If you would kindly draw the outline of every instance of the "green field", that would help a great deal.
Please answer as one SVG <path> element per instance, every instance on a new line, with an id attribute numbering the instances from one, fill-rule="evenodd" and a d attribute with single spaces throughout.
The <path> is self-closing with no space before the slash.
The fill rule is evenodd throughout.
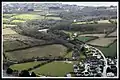
<path id="1" fill-rule="evenodd" d="M 42 66 L 39 68 L 37 68 L 31 71 L 31 72 L 35 72 L 37 74 L 49 75 L 54 76 L 64 77 L 65 75 L 66 74 L 70 72 L 73 72 L 73 64 L 69 63 L 67 63 L 59 61 L 54 61 L 56 62 L 52 62 Z"/>
<path id="2" fill-rule="evenodd" d="M 13 23 L 22 23 L 27 21 L 21 20 L 14 20 L 10 22 Z"/>
<path id="3" fill-rule="evenodd" d="M 3 44 L 5 52 L 7 50 L 14 50 L 15 49 L 28 47 L 30 45 L 25 45 L 25 44 L 15 40 L 10 40 L 12 41 L 6 40 L 8 41 L 4 41 Z"/>
<path id="4" fill-rule="evenodd" d="M 95 22 L 92 21 L 88 21 L 90 22 L 73 22 L 73 24 L 93 24 Z"/>
<path id="5" fill-rule="evenodd" d="M 27 14 L 21 14 L 11 17 L 11 19 L 17 20 L 15 19 L 20 20 L 18 19 L 22 20 L 26 20 L 24 21 L 35 19 L 43 19 L 44 17 L 39 15 Z"/>
<path id="6" fill-rule="evenodd" d="M 9 23 L 9 19 L 5 18 L 3 18 L 3 23 Z"/>
<path id="7" fill-rule="evenodd" d="M 87 21 L 85 22 L 73 22 L 73 24 L 94 24 L 94 21 Z M 100 20 L 98 21 L 95 22 L 102 23 L 111 23 L 107 20 Z"/>
<path id="8" fill-rule="evenodd" d="M 29 68 L 31 68 L 41 63 L 42 62 L 44 61 L 37 61 L 35 62 L 30 62 L 17 64 L 11 65 L 10 68 L 14 70 L 25 70 Z"/>
<path id="9" fill-rule="evenodd" d="M 3 35 L 3 41 L 6 41 L 8 44 L 10 40 L 10 45 L 12 41 L 12 43 L 13 44 L 8 47 L 14 47 L 12 45 L 16 45 L 16 39 L 18 41 L 19 45 L 21 44 L 21 49 L 23 46 L 22 45 L 23 43 L 29 46 L 28 47 L 30 46 L 31 48 L 33 46 L 45 44 L 45 41 L 43 40 L 37 39 L 30 37 L 18 34 L 6 34 L 8 35 Z M 18 47 L 20 46 L 17 47 L 16 46 L 16 50 Z M 15 42 L 14 43 L 14 41 L 15 41 Z"/>
<path id="10" fill-rule="evenodd" d="M 12 60 L 17 60 L 20 61 L 18 60 L 28 59 L 34 57 L 42 57 L 46 56 L 47 57 L 51 57 L 49 56 L 50 54 L 52 58 L 53 57 L 62 56 L 66 53 L 67 48 L 61 45 L 53 44 L 55 45 L 48 45 L 44 46 L 34 47 L 22 50 L 14 51 L 10 52 L 6 52 L 6 55 L 8 55 L 8 58 Z"/>
<path id="11" fill-rule="evenodd" d="M 66 58 L 72 58 L 72 51 L 68 53 L 67 54 L 65 57 Z"/>
<path id="12" fill-rule="evenodd" d="M 11 27 L 14 27 L 18 25 L 5 24 L 3 24 L 3 29 Z"/>
<path id="13" fill-rule="evenodd" d="M 63 20 L 59 17 L 46 17 L 46 19 L 50 19 L 57 20 Z"/>
<path id="14" fill-rule="evenodd" d="M 92 37 L 82 36 L 78 36 L 77 39 L 81 41 L 86 42 L 89 40 L 94 39 L 96 37 Z"/>
<path id="15" fill-rule="evenodd" d="M 9 18 L 16 15 L 17 14 L 3 14 L 4 19 L 5 18 Z"/>
<path id="16" fill-rule="evenodd" d="M 110 23 L 109 20 L 99 20 L 101 21 L 96 21 L 99 23 Z"/>
<path id="17" fill-rule="evenodd" d="M 105 56 L 110 56 L 115 57 L 117 54 L 117 41 L 115 42 L 110 46 L 108 48 L 96 47 L 99 49 L 103 52 Z"/>
<path id="18" fill-rule="evenodd" d="M 10 28 L 6 28 L 4 29 L 3 30 L 3 35 L 12 34 L 19 34 Z"/>

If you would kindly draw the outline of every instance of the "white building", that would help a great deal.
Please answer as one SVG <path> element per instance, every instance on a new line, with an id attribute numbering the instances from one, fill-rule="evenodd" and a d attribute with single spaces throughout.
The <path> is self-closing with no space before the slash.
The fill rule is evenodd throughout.
<path id="1" fill-rule="evenodd" d="M 43 32 L 47 33 L 48 29 L 42 29 L 37 31 L 42 32 Z"/>
<path id="2" fill-rule="evenodd" d="M 107 77 L 114 77 L 114 73 L 110 72 L 108 74 L 107 72 Z"/>
<path id="3" fill-rule="evenodd" d="M 72 22 L 76 22 L 76 18 L 75 20 Z"/>
<path id="4" fill-rule="evenodd" d="M 68 74 L 65 76 L 70 77 L 71 77 L 71 74 Z"/>

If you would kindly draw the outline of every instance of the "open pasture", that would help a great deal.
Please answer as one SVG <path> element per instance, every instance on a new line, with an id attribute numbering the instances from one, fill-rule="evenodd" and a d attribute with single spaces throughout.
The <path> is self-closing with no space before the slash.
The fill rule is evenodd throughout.
<path id="1" fill-rule="evenodd" d="M 16 15 L 17 14 L 3 14 L 4 19 L 5 18 L 9 18 Z"/>
<path id="2" fill-rule="evenodd" d="M 34 57 L 45 57 L 43 56 L 48 57 L 54 57 L 63 56 L 66 52 L 67 48 L 61 45 L 53 44 L 55 45 L 49 45 L 34 47 L 31 48 L 20 50 L 10 52 L 6 52 L 7 55 L 10 55 L 8 57 L 10 58 L 11 56 L 14 57 L 10 59 L 16 60 L 20 60 L 27 59 Z"/>
<path id="3" fill-rule="evenodd" d="M 95 37 L 83 36 L 79 36 L 76 38 L 80 41 L 86 42 L 90 40 L 95 39 Z"/>
<path id="4" fill-rule="evenodd" d="M 17 20 L 15 19 L 20 20 L 25 20 L 26 22 L 26 20 L 39 19 L 43 19 L 44 17 L 39 15 L 29 14 L 21 14 L 11 17 L 11 19 Z"/>
<path id="5" fill-rule="evenodd" d="M 44 61 L 35 61 L 33 62 L 29 62 L 17 64 L 11 65 L 10 68 L 14 70 L 28 70 L 26 69 L 31 68 L 43 62 Z"/>
<path id="6" fill-rule="evenodd" d="M 115 38 L 100 38 L 93 40 L 89 42 L 86 43 L 89 44 L 93 45 L 106 47 L 115 40 L 117 39 Z"/>
<path id="7" fill-rule="evenodd" d="M 50 19 L 57 20 L 63 20 L 59 17 L 46 17 L 46 19 Z"/>
<path id="8" fill-rule="evenodd" d="M 22 23 L 27 21 L 21 20 L 14 20 L 10 22 L 13 23 Z"/>
<path id="9" fill-rule="evenodd" d="M 5 51 L 17 49 L 22 48 L 28 47 L 30 45 L 27 45 L 21 42 L 14 40 L 5 40 L 7 41 L 3 41 L 3 46 L 5 47 L 3 47 Z"/>
<path id="10" fill-rule="evenodd" d="M 5 24 L 3 24 L 3 29 L 7 28 L 16 27 L 17 25 Z"/>
<path id="11" fill-rule="evenodd" d="M 43 44 L 45 44 L 45 41 L 44 40 L 40 40 L 30 37 L 17 34 L 11 34 L 13 35 L 9 34 L 11 35 L 7 34 L 9 35 L 4 35 L 3 38 L 4 43 L 3 41 L 3 43 L 5 47 L 3 47 L 7 50 L 11 50 L 23 48 L 32 46 L 39 45 L 42 43 Z"/>
<path id="12" fill-rule="evenodd" d="M 35 72 L 36 74 L 47 75 L 45 76 L 49 75 L 53 76 L 64 77 L 67 73 L 72 72 L 73 72 L 73 64 L 69 63 L 67 63 L 60 61 L 55 61 L 50 63 L 49 63 L 40 67 L 33 70 L 30 72 Z"/>
<path id="13" fill-rule="evenodd" d="M 115 31 L 109 34 L 108 36 L 117 36 L 117 30 L 115 30 Z"/>
<path id="14" fill-rule="evenodd" d="M 82 34 L 78 36 L 92 36 L 101 37 L 105 37 L 106 34 Z"/>
<path id="15" fill-rule="evenodd" d="M 109 20 L 98 20 L 100 21 L 96 21 L 99 23 L 110 23 Z"/>
<path id="16" fill-rule="evenodd" d="M 115 43 L 111 43 L 113 44 L 111 45 L 107 48 L 99 47 L 95 47 L 101 50 L 106 57 L 109 56 L 113 57 L 117 57 L 117 41 L 113 42 Z M 118 54 L 119 54 L 119 53 L 118 52 Z"/>
<path id="17" fill-rule="evenodd" d="M 3 35 L 12 34 L 17 34 L 17 32 L 16 32 L 10 28 L 7 28 L 3 29 Z"/>

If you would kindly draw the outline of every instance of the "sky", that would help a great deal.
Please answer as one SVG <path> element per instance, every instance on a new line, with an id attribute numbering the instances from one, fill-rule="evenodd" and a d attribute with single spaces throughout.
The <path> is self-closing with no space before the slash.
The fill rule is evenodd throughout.
<path id="1" fill-rule="evenodd" d="M 111 6 L 109 5 L 117 6 L 118 4 L 118 2 L 64 2 L 61 4 L 73 4 L 83 6 Z"/>
<path id="2" fill-rule="evenodd" d="M 118 2 L 40 2 L 40 3 L 62 3 L 62 4 L 71 4 L 72 5 L 72 4 L 79 5 L 79 6 L 110 6 L 113 5 L 113 6 L 118 6 Z M 34 2 L 30 2 L 30 3 L 34 3 Z M 26 2 L 23 2 L 23 3 L 26 3 Z M 35 3 L 38 3 L 38 2 L 35 2 Z M 13 1 L 12 3 L 14 3 Z M 29 3 L 27 2 L 27 3 Z M 8 3 L 8 2 L 7 2 Z M 19 2 L 20 3 L 20 2 Z M 22 3 L 22 2 L 21 3 Z"/>

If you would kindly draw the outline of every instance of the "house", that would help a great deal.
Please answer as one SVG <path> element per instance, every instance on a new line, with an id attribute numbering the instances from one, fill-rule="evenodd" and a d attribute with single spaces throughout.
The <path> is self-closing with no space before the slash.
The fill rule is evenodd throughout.
<path id="1" fill-rule="evenodd" d="M 37 31 L 42 32 L 43 32 L 47 33 L 48 29 L 42 29 Z"/>
<path id="2" fill-rule="evenodd" d="M 77 33 L 74 33 L 72 37 L 75 38 L 77 35 Z"/>
<path id="3" fill-rule="evenodd" d="M 107 72 L 107 77 L 114 77 L 114 73 L 110 72 L 108 74 Z"/>
<path id="4" fill-rule="evenodd" d="M 77 73 L 78 72 L 77 69 L 74 69 L 74 72 Z"/>
<path id="5" fill-rule="evenodd" d="M 75 20 L 72 22 L 76 22 L 76 18 Z"/>
<path id="6" fill-rule="evenodd" d="M 85 73 L 84 71 L 84 76 L 88 76 L 90 74 L 87 70 Z"/>
<path id="7" fill-rule="evenodd" d="M 71 74 L 66 74 L 67 77 L 71 77 Z"/>

